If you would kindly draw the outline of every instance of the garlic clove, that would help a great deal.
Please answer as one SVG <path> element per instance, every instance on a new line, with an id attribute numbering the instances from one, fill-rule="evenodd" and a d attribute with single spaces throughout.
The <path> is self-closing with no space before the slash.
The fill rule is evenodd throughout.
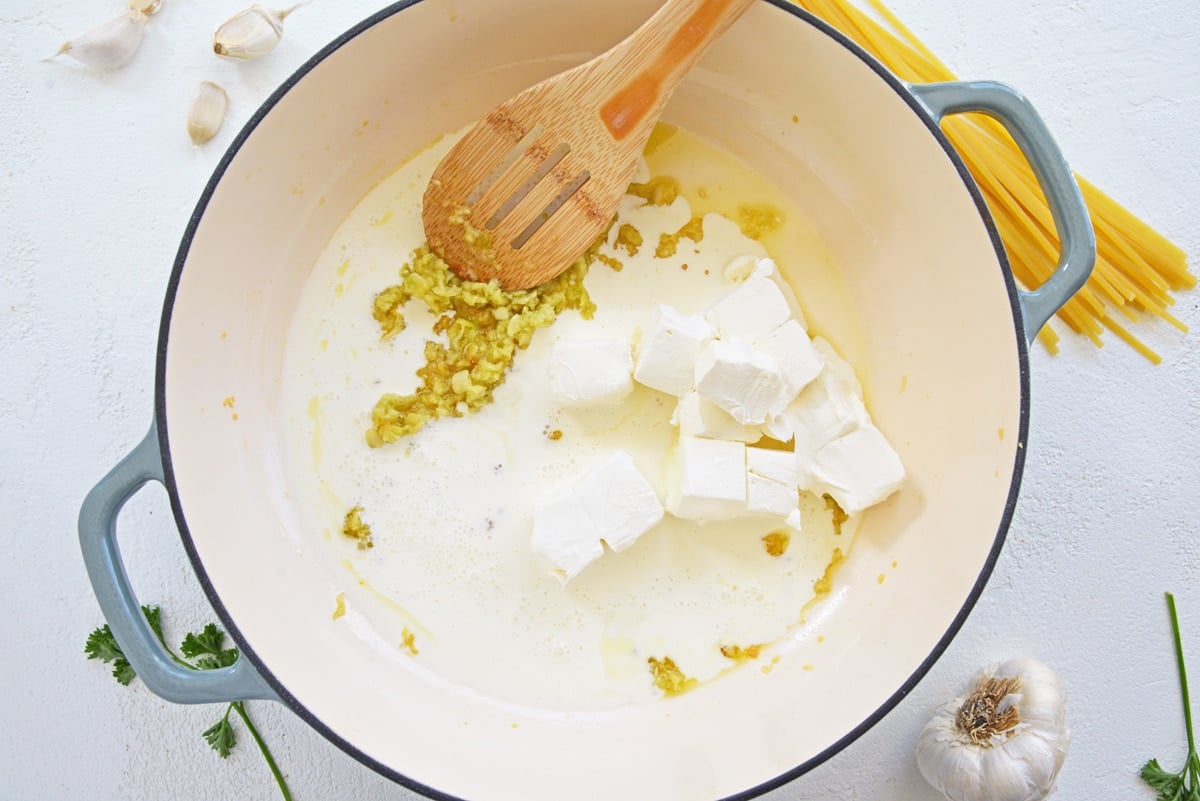
<path id="1" fill-rule="evenodd" d="M 66 55 L 93 69 L 109 70 L 123 67 L 134 58 L 142 42 L 148 17 L 139 10 L 131 9 L 124 14 L 103 24 L 88 32 L 64 43 L 54 55 Z"/>
<path id="2" fill-rule="evenodd" d="M 142 13 L 147 16 L 155 14 L 160 8 L 162 0 L 129 0 L 128 5 L 130 10 Z"/>
<path id="3" fill-rule="evenodd" d="M 255 5 L 236 14 L 221 25 L 214 34 L 213 50 L 217 55 L 236 60 L 253 60 L 266 55 L 276 47 L 282 38 L 284 19 L 303 4 L 298 4 L 283 10 L 274 10 Z"/>
<path id="4" fill-rule="evenodd" d="M 222 126 L 228 106 L 228 98 L 224 89 L 215 83 L 204 81 L 197 86 L 188 112 L 187 125 L 189 137 L 194 145 L 201 145 L 212 139 Z"/>

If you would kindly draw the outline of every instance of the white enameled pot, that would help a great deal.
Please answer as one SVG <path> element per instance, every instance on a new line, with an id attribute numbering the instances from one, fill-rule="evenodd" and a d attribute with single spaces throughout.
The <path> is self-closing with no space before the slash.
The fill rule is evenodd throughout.
<path id="1" fill-rule="evenodd" d="M 98 598 L 119 642 L 150 689 L 175 702 L 276 698 L 366 765 L 431 797 L 494 801 L 575 798 L 667 801 L 752 796 L 799 776 L 858 737 L 909 692 L 948 644 L 983 589 L 1006 534 L 1020 482 L 1030 407 L 1026 342 L 1089 275 L 1095 246 L 1078 188 L 1037 116 L 1020 95 L 998 84 L 906 85 L 833 30 L 783 0 L 760 1 L 713 47 L 670 104 L 665 118 L 732 152 L 778 183 L 825 239 L 844 274 L 860 318 L 863 371 L 874 416 L 896 445 L 911 477 L 899 496 L 869 513 L 830 598 L 811 613 L 816 626 L 841 634 L 825 643 L 802 637 L 772 672 L 741 670 L 677 699 L 580 717 L 517 709 L 379 657 L 351 627 L 330 621 L 331 579 L 322 545 L 298 537 L 282 476 L 279 388 L 285 333 L 309 269 L 335 229 L 364 194 L 430 140 L 465 125 L 507 96 L 620 40 L 653 12 L 658 0 L 563 2 L 556 0 L 408 0 L 389 7 L 333 42 L 280 88 L 246 126 L 218 167 L 190 220 L 166 295 L 159 344 L 154 425 L 145 440 L 91 492 L 80 514 L 81 543 Z M 116 545 L 114 520 L 123 502 L 149 480 L 164 482 L 189 557 L 213 605 L 244 656 L 231 668 L 199 673 L 179 669 L 166 658 L 140 616 Z M 941 116 L 976 108 L 1004 120 L 1039 173 L 1064 244 L 1059 270 L 1045 287 L 1030 294 L 1015 287 L 996 230 L 974 183 L 937 126 Z M 238 426 L 206 399 L 214 389 L 237 397 Z"/>

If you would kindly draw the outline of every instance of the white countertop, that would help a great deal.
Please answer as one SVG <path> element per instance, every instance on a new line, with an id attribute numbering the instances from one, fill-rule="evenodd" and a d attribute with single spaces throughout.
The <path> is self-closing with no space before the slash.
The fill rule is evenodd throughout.
<path id="1" fill-rule="evenodd" d="M 122 7 L 120 0 L 6 0 L 0 10 L 0 449 L 0 514 L 9 548 L 0 568 L 4 747 L 0 749 L 0 797 L 8 799 L 274 798 L 278 793 L 248 736 L 223 764 L 198 735 L 220 715 L 219 707 L 180 707 L 159 700 L 140 685 L 122 689 L 81 653 L 85 636 L 102 621 L 80 558 L 74 525 L 82 496 L 143 434 L 151 415 L 155 341 L 165 284 L 186 219 L 222 151 L 261 99 L 328 40 L 384 4 L 379 0 L 319 0 L 289 19 L 282 47 L 264 61 L 243 65 L 217 61 L 206 47 L 215 24 L 243 6 L 242 0 L 166 1 L 135 63 L 120 73 L 96 76 L 37 60 Z M 1068 801 L 1153 798 L 1136 773 L 1150 756 L 1176 768 L 1184 756 L 1183 722 L 1162 590 L 1177 592 L 1197 687 L 1200 679 L 1200 292 L 1182 295 L 1175 313 L 1194 329 L 1185 337 L 1160 324 L 1137 329 L 1165 358 L 1155 368 L 1111 337 L 1102 351 L 1068 336 L 1057 358 L 1032 348 L 1032 424 L 1022 493 L 1007 545 L 984 596 L 947 653 L 905 701 L 857 743 L 770 799 L 933 799 L 911 756 L 916 737 L 934 705 L 958 693 L 976 669 L 994 659 L 1031 653 L 1055 667 L 1066 684 L 1073 741 L 1056 797 Z M 1033 99 L 1074 167 L 1148 220 L 1196 258 L 1200 247 L 1200 9 L 1195 0 L 1056 2 L 1052 0 L 893 0 L 894 10 L 963 77 L 1004 79 Z M 142 601 L 163 604 L 171 630 L 213 619 L 183 552 L 160 487 L 135 497 L 123 517 L 123 550 Z M 345 755 L 281 706 L 263 702 L 250 704 L 298 799 L 330 801 L 415 798 Z M 193 150 L 183 131 L 185 108 L 195 82 L 213 77 L 231 90 L 231 118 L 215 142 Z"/>

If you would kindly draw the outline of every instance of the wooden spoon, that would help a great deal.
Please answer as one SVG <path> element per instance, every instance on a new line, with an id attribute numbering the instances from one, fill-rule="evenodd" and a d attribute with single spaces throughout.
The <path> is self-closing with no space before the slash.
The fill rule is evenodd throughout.
<path id="1" fill-rule="evenodd" d="M 709 46 L 756 0 L 668 0 L 654 16 L 621 43 L 589 62 L 541 82 L 494 108 L 446 155 L 433 174 L 423 198 L 423 224 L 430 247 L 461 277 L 475 282 L 496 279 L 505 290 L 530 288 L 554 278 L 579 258 L 611 222 L 653 128 L 676 86 Z"/>

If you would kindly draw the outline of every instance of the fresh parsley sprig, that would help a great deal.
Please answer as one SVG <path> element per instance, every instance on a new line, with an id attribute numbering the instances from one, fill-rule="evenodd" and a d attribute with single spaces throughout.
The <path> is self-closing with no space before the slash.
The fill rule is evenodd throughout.
<path id="1" fill-rule="evenodd" d="M 1178 773 L 1172 773 L 1162 768 L 1157 759 L 1152 759 L 1143 766 L 1140 777 L 1158 793 L 1158 801 L 1200 801 L 1200 757 L 1197 753 L 1181 634 L 1174 596 L 1168 592 L 1166 596 L 1172 627 L 1181 686 L 1186 731 L 1189 750 L 1184 766 Z"/>
<path id="2" fill-rule="evenodd" d="M 201 631 L 187 634 L 180 645 L 181 657 L 167 645 L 162 631 L 161 611 L 158 606 L 142 606 L 143 613 L 162 646 L 177 664 L 193 670 L 209 670 L 232 665 L 238 658 L 237 648 L 225 648 L 226 633 L 215 624 L 209 623 Z M 222 758 L 227 758 L 237 743 L 235 730 L 230 719 L 231 713 L 236 714 L 257 745 L 271 771 L 285 801 L 292 801 L 290 790 L 269 749 L 249 715 L 243 702 L 237 701 L 228 704 L 221 719 L 202 734 L 206 742 Z M 91 633 L 87 638 L 85 653 L 89 659 L 97 659 L 112 665 L 112 676 L 122 685 L 127 686 L 137 676 L 109 628 L 106 624 Z"/>

